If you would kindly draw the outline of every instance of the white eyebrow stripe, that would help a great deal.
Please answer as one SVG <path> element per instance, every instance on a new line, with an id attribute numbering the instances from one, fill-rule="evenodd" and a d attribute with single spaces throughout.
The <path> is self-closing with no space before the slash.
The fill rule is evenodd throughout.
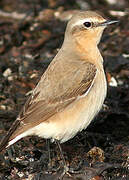
<path id="1" fill-rule="evenodd" d="M 74 23 L 73 26 L 73 27 L 79 25 L 81 25 L 86 22 L 91 22 L 91 19 L 89 18 L 85 18 L 87 19 L 81 19 Z M 93 19 L 92 18 L 92 20 L 93 20 Z"/>

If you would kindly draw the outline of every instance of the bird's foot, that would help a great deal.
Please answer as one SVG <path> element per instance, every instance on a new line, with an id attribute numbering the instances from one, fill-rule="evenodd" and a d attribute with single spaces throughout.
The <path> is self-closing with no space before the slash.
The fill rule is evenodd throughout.
<path id="1" fill-rule="evenodd" d="M 76 170 L 73 168 L 69 168 L 68 166 L 64 166 L 63 168 L 58 167 L 60 168 L 55 168 L 51 167 L 44 173 L 51 174 L 55 174 L 55 173 L 59 175 L 57 175 L 59 180 L 63 180 L 63 179 L 65 175 L 71 177 L 72 177 L 72 175 L 76 174 L 80 174 L 83 172 L 80 170 Z"/>
<path id="2" fill-rule="evenodd" d="M 65 175 L 69 175 L 67 176 L 72 177 L 72 175 L 76 174 L 80 174 L 84 172 L 81 170 L 75 170 L 72 168 L 67 167 L 69 166 L 65 166 L 62 173 L 61 174 L 59 178 L 59 180 L 62 180 Z"/>
<path id="3" fill-rule="evenodd" d="M 59 178 L 59 180 L 62 180 L 65 174 L 67 174 L 70 178 L 71 176 L 71 174 L 70 174 L 68 166 L 64 166 L 63 172 L 61 174 Z"/>

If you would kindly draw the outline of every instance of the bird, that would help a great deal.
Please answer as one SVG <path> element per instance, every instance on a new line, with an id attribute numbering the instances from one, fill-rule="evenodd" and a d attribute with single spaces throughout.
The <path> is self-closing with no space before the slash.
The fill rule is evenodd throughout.
<path id="1" fill-rule="evenodd" d="M 79 11 L 72 16 L 67 25 L 62 46 L 44 73 L 36 86 L 33 90 L 32 93 L 26 102 L 18 116 L 7 133 L 3 139 L 0 144 L 0 152 L 5 148 L 7 148 L 21 139 L 27 136 L 38 136 L 47 139 L 58 142 L 58 145 L 67 141 L 74 137 L 77 133 L 87 128 L 87 127 L 101 109 L 107 93 L 107 84 L 104 70 L 103 65 L 103 59 L 99 50 L 98 47 L 102 34 L 105 29 L 108 25 L 119 22 L 115 20 L 108 20 L 103 17 L 98 13 L 94 11 Z"/>

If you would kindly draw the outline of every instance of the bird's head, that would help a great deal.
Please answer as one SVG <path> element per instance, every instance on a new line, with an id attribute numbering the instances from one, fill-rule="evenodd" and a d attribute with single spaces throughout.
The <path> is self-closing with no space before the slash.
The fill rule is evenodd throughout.
<path id="1" fill-rule="evenodd" d="M 66 30 L 65 38 L 67 39 L 74 40 L 78 43 L 85 46 L 87 45 L 88 46 L 91 44 L 97 45 L 99 43 L 103 30 L 110 24 L 112 24 L 117 22 L 119 21 L 113 21 L 107 20 L 97 13 L 93 11 L 81 11 L 76 14 L 72 16 L 72 17 L 68 23 Z"/>

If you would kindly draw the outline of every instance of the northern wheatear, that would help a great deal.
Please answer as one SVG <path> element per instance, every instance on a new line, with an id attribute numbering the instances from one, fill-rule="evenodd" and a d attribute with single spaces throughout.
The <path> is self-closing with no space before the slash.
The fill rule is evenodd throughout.
<path id="1" fill-rule="evenodd" d="M 36 135 L 43 138 L 55 140 L 59 140 L 61 144 L 75 136 L 77 132 L 81 131 L 87 128 L 91 121 L 99 111 L 101 108 L 105 98 L 107 90 L 107 85 L 104 71 L 103 66 L 103 59 L 101 55 L 97 46 L 100 40 L 103 31 L 107 25 L 118 22 L 116 21 L 110 21 L 105 19 L 97 13 L 90 11 L 80 11 L 71 18 L 67 25 L 65 36 L 63 44 L 61 48 L 42 76 L 39 82 L 33 91 L 31 95 L 25 104 L 21 112 L 3 140 L 0 146 L 0 150 L 13 144 L 23 137 L 32 135 Z"/>

